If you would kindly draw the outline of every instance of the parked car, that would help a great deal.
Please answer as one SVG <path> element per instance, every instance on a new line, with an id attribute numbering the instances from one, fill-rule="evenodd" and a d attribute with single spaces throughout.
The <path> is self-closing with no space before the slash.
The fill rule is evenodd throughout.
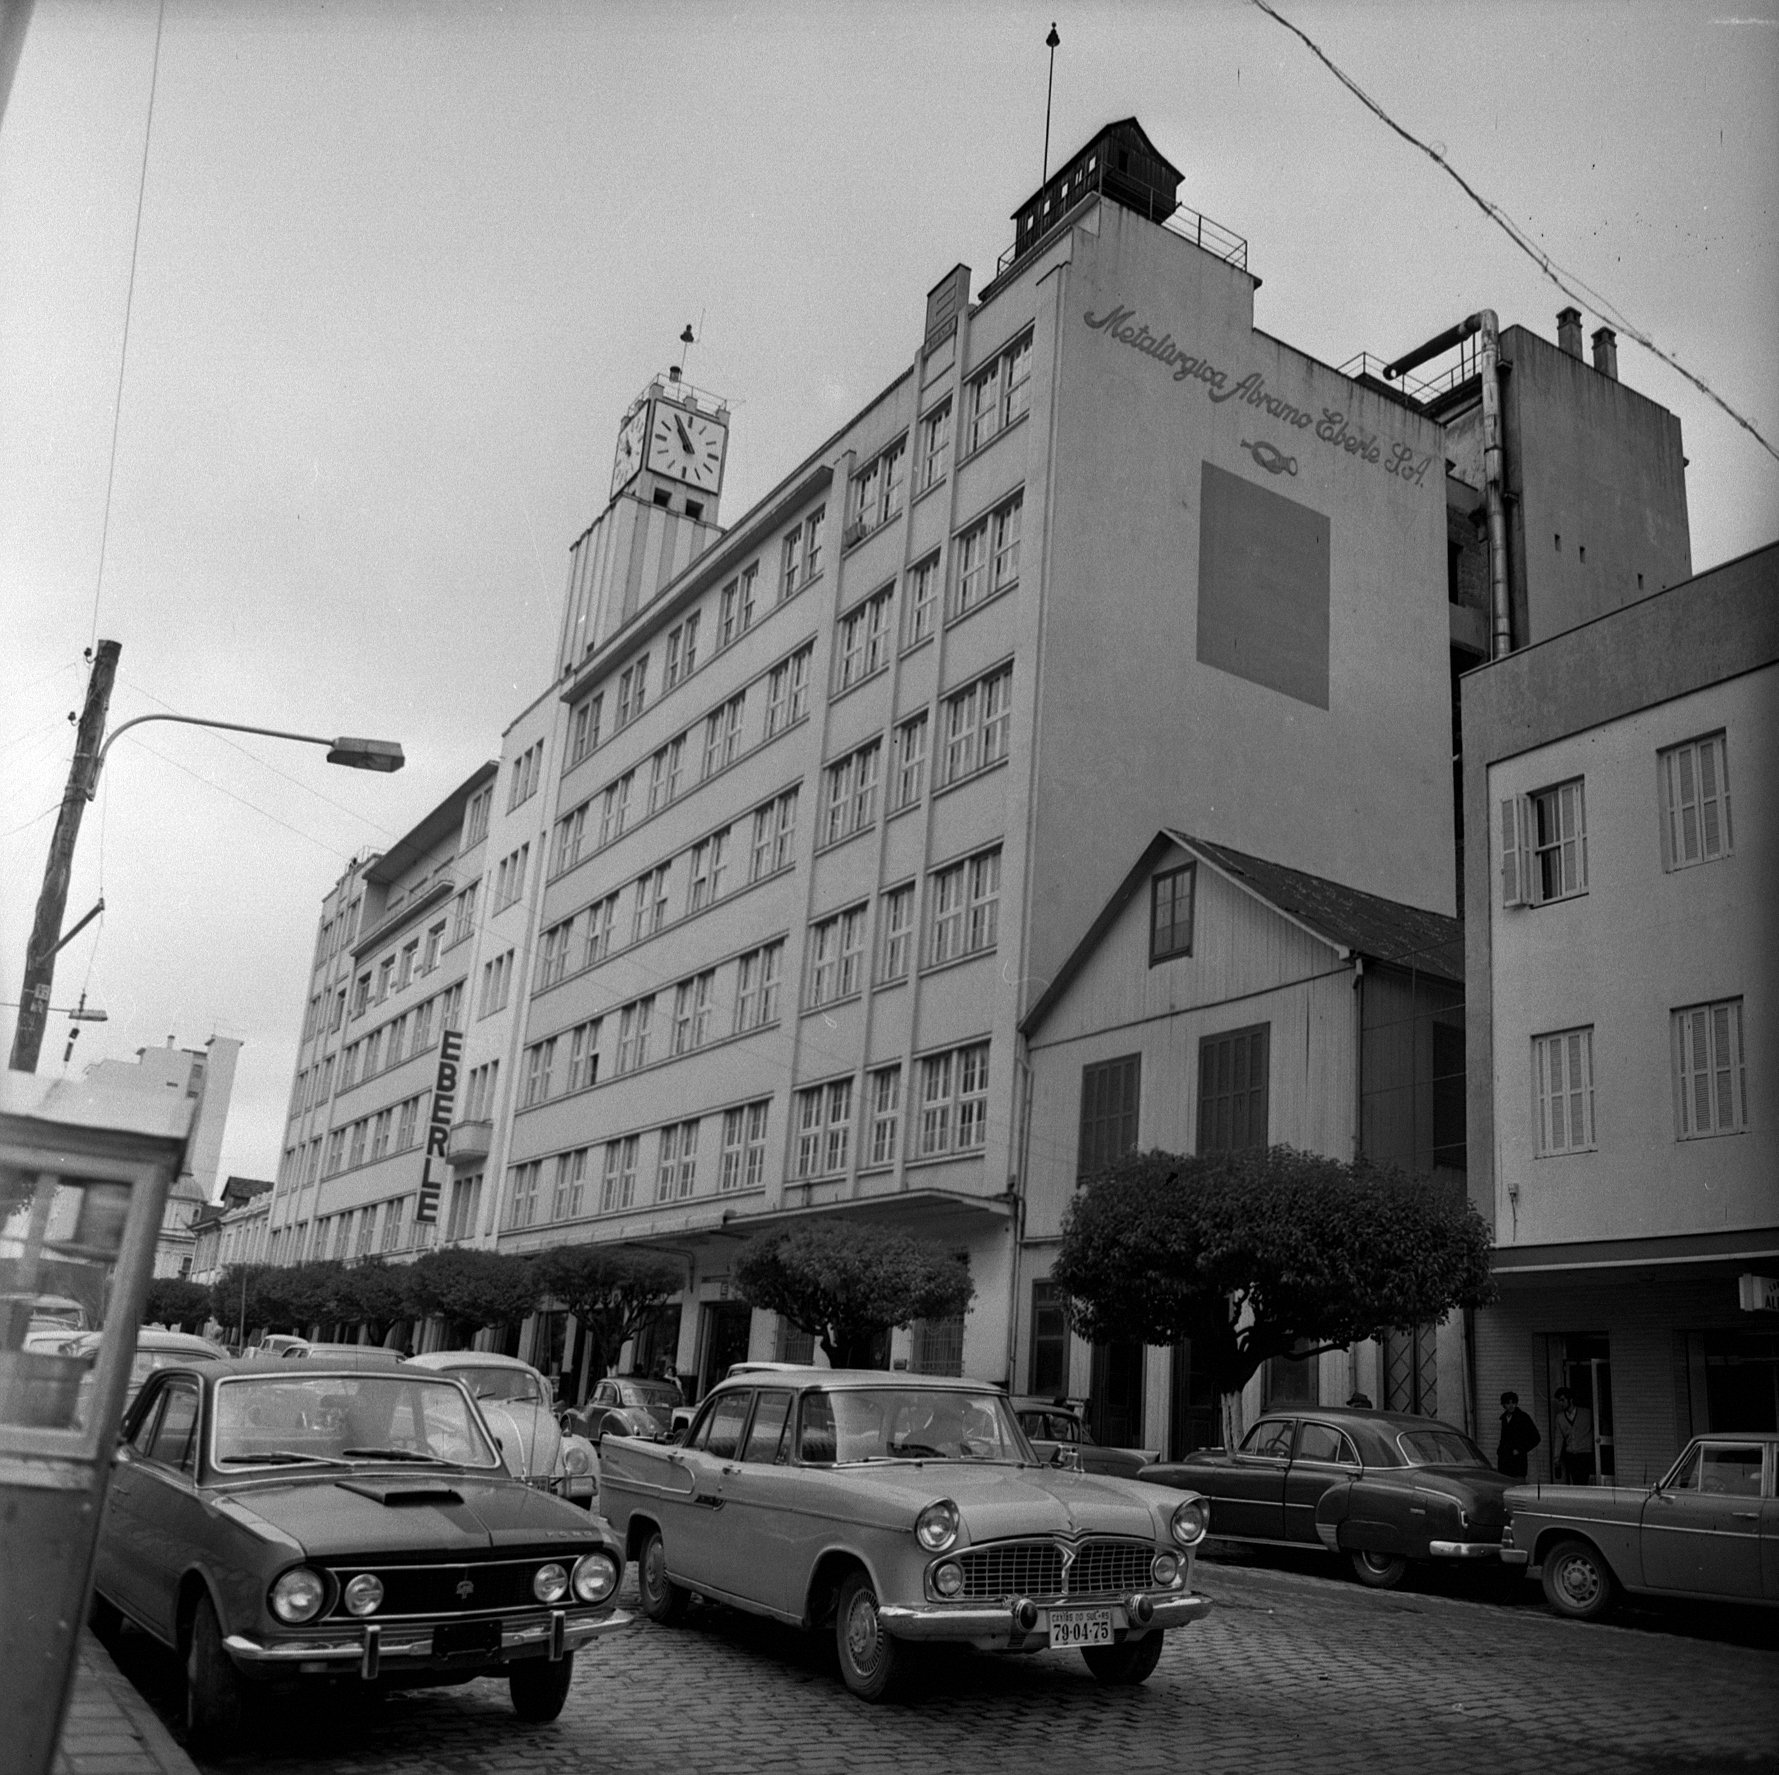
<path id="1" fill-rule="evenodd" d="M 1086 1472 L 1132 1478 L 1159 1459 L 1159 1450 L 1102 1446 L 1095 1441 L 1078 1406 L 1071 1400 L 1024 1396 L 1012 1400 L 1019 1422 L 1041 1457 L 1060 1465 L 1073 1465 Z"/>
<path id="2" fill-rule="evenodd" d="M 1779 1432 L 1711 1434 L 1693 1439 L 1655 1487 L 1514 1484 L 1507 1493 L 1502 1559 L 1541 1578 L 1546 1600 L 1557 1613 L 1579 1620 L 1595 1619 L 1611 1608 L 1619 1592 L 1779 1605 L 1779 1498 L 1776 1494 Z"/>
<path id="3" fill-rule="evenodd" d="M 514 1475 L 591 1508 L 597 1489 L 594 1448 L 586 1436 L 564 1431 L 557 1422 L 548 1381 L 534 1366 L 512 1357 L 477 1351 L 431 1352 L 409 1359 L 411 1365 L 453 1375 L 470 1387 Z"/>
<path id="4" fill-rule="evenodd" d="M 259 1344 L 250 1347 L 242 1354 L 263 1359 L 280 1359 L 291 1352 L 308 1348 L 311 1340 L 297 1335 L 272 1333 L 264 1336 Z"/>
<path id="5" fill-rule="evenodd" d="M 189 1333 L 142 1328 L 136 1332 L 136 1347 L 126 1391 L 126 1404 L 133 1399 L 150 1374 L 164 1367 L 192 1362 L 212 1362 L 228 1360 L 228 1350 L 208 1339 Z M 102 1337 L 97 1331 L 76 1334 L 61 1353 L 92 1362 L 99 1353 Z"/>
<path id="6" fill-rule="evenodd" d="M 1338 1408 L 1266 1413 L 1250 1428 L 1233 1454 L 1221 1448 L 1200 1451 L 1180 1462 L 1147 1466 L 1141 1478 L 1194 1491 L 1210 1499 L 1210 1535 L 1225 1539 L 1326 1549 L 1347 1555 L 1356 1578 L 1372 1588 L 1391 1588 L 1401 1583 L 1411 1561 L 1499 1559 L 1504 1493 L 1511 1482 L 1493 1469 L 1465 1433 L 1437 1420 L 1404 1413 Z"/>
<path id="7" fill-rule="evenodd" d="M 622 1575 L 622 1546 L 595 1517 L 510 1477 L 465 1386 L 452 1376 L 413 1367 L 391 1370 L 346 1369 L 313 1358 L 299 1365 L 212 1361 L 164 1368 L 151 1375 L 125 1418 L 97 1548 L 94 1615 L 101 1628 L 125 1615 L 181 1655 L 187 1675 L 187 1720 L 196 1746 L 219 1749 L 243 1729 L 267 1685 L 302 1688 L 336 1682 L 397 1688 L 461 1683 L 483 1675 L 506 1675 L 514 1708 L 524 1719 L 553 1720 L 564 1704 L 576 1649 L 629 1619 L 613 1607 Z"/>
<path id="8" fill-rule="evenodd" d="M 1165 1631 L 1197 1620 L 1211 1605 L 1191 1589 L 1193 1557 L 1209 1515 L 1202 1499 L 1041 1464 L 1001 1391 L 969 1380 L 806 1367 L 738 1376 L 720 1383 L 700 1406 L 686 1441 L 670 1445 L 608 1435 L 602 1445 L 602 1505 L 638 1566 L 641 1606 L 658 1623 L 679 1621 L 694 1594 L 835 1636 L 842 1676 L 855 1695 L 877 1701 L 903 1676 L 909 1642 L 947 1642 L 1006 1652 L 1077 1648 L 1102 1683 L 1140 1684 L 1159 1661 Z"/>
<path id="9" fill-rule="evenodd" d="M 383 1346 L 351 1343 L 310 1342 L 306 1341 L 289 1343 L 282 1351 L 280 1359 L 285 1362 L 309 1360 L 358 1369 L 383 1369 L 399 1367 L 406 1360 L 400 1351 Z"/>
<path id="10" fill-rule="evenodd" d="M 630 1425 L 618 1433 L 645 1436 L 670 1434 L 675 1410 L 683 1409 L 681 1392 L 676 1382 L 648 1376 L 608 1376 L 595 1383 L 584 1405 L 577 1411 L 571 1408 L 562 1414 L 563 1426 L 596 1441 L 610 1423 Z"/>

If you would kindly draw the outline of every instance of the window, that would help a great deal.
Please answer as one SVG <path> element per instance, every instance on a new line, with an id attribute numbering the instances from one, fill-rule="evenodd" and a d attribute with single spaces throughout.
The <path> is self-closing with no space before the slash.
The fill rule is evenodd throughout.
<path id="1" fill-rule="evenodd" d="M 621 1008 L 614 1069 L 617 1074 L 623 1074 L 646 1065 L 655 998 L 651 995 Z"/>
<path id="2" fill-rule="evenodd" d="M 493 1061 L 473 1069 L 468 1074 L 464 1103 L 463 1119 L 472 1122 L 493 1119 L 495 1104 L 495 1094 L 500 1062 Z"/>
<path id="3" fill-rule="evenodd" d="M 929 715 L 924 711 L 899 725 L 895 731 L 895 762 L 890 804 L 891 812 L 915 805 L 923 793 L 928 749 Z"/>
<path id="4" fill-rule="evenodd" d="M 739 756 L 746 697 L 744 692 L 732 698 L 706 718 L 702 770 L 703 777 L 708 778 L 734 761 Z"/>
<path id="5" fill-rule="evenodd" d="M 539 740 L 526 750 L 515 760 L 509 786 L 509 812 L 525 801 L 538 789 L 543 762 L 544 742 Z"/>
<path id="6" fill-rule="evenodd" d="M 590 1149 L 581 1148 L 559 1156 L 556 1161 L 551 1219 L 558 1221 L 579 1217 L 584 1213 Z"/>
<path id="7" fill-rule="evenodd" d="M 430 973 L 437 965 L 444 942 L 447 925 L 442 921 L 430 927 L 427 932 L 419 966 L 420 974 Z"/>
<path id="8" fill-rule="evenodd" d="M 599 745 L 603 694 L 596 693 L 576 703 L 571 712 L 569 728 L 568 763 L 570 767 L 577 764 Z"/>
<path id="9" fill-rule="evenodd" d="M 690 855 L 687 910 L 689 915 L 713 903 L 723 895 L 725 883 L 730 836 L 730 830 L 726 828 L 693 846 Z"/>
<path id="10" fill-rule="evenodd" d="M 854 994 L 859 990 L 866 907 L 858 906 L 813 925 L 811 933 L 810 968 L 807 1004 L 812 1007 Z"/>
<path id="11" fill-rule="evenodd" d="M 547 987 L 560 981 L 566 973 L 568 955 L 575 921 L 571 918 L 548 929 L 542 935 L 539 965 L 539 987 Z"/>
<path id="12" fill-rule="evenodd" d="M 691 674 L 696 669 L 699 622 L 699 613 L 693 612 L 679 625 L 670 631 L 667 638 L 664 674 L 664 689 L 671 689 Z"/>
<path id="13" fill-rule="evenodd" d="M 615 713 L 615 728 L 621 729 L 640 716 L 646 705 L 649 655 L 645 652 L 619 675 Z"/>
<path id="14" fill-rule="evenodd" d="M 724 1115 L 719 1186 L 722 1191 L 760 1187 L 764 1178 L 769 1099 L 725 1111 Z"/>
<path id="15" fill-rule="evenodd" d="M 837 689 L 843 691 L 860 683 L 884 667 L 887 659 L 893 588 L 884 588 L 841 619 Z"/>
<path id="16" fill-rule="evenodd" d="M 1267 1146 L 1270 1025 L 1262 1024 L 1201 1039 L 1199 1051 L 1198 1153 Z"/>
<path id="17" fill-rule="evenodd" d="M 909 969 L 909 957 L 914 911 L 914 884 L 910 883 L 889 891 L 883 895 L 878 980 L 885 983 L 905 978 Z"/>
<path id="18" fill-rule="evenodd" d="M 853 1080 L 846 1078 L 797 1093 L 798 1139 L 794 1174 L 799 1179 L 844 1172 L 849 1159 Z"/>
<path id="19" fill-rule="evenodd" d="M 754 617 L 758 563 L 750 565 L 737 580 L 730 581 L 720 593 L 718 646 L 727 647 L 750 627 Z"/>
<path id="20" fill-rule="evenodd" d="M 1029 1386 L 1033 1394 L 1049 1397 L 1063 1396 L 1068 1390 L 1069 1335 L 1064 1296 L 1060 1286 L 1048 1281 L 1035 1281 L 1032 1286 L 1032 1310 L 1029 1355 Z"/>
<path id="21" fill-rule="evenodd" d="M 869 827 L 874 821 L 882 748 L 880 740 L 873 740 L 847 757 L 828 767 L 824 774 L 825 802 L 823 825 L 823 842 L 829 845 Z"/>
<path id="22" fill-rule="evenodd" d="M 1587 886 L 1587 853 L 1583 780 L 1578 778 L 1528 795 L 1504 799 L 1501 804 L 1503 906 L 1536 905 L 1585 893 Z"/>
<path id="23" fill-rule="evenodd" d="M 416 1007 L 413 1014 L 413 1031 L 411 1053 L 416 1055 L 430 1046 L 432 1039 L 432 1022 L 438 1000 L 428 999 Z"/>
<path id="24" fill-rule="evenodd" d="M 551 1095 L 551 1077 L 554 1065 L 557 1042 L 555 1036 L 530 1046 L 526 1051 L 521 1107 L 528 1108 L 544 1101 Z"/>
<path id="25" fill-rule="evenodd" d="M 850 544 L 859 540 L 895 517 L 901 510 L 906 461 L 906 436 L 898 439 L 852 477 L 849 495 L 850 506 L 846 540 Z"/>
<path id="26" fill-rule="evenodd" d="M 918 430 L 918 457 L 916 465 L 915 493 L 923 493 L 938 483 L 945 475 L 951 434 L 951 401 L 947 399 L 921 419 Z"/>
<path id="27" fill-rule="evenodd" d="M 513 972 L 514 951 L 510 950 L 486 964 L 483 968 L 479 1015 L 484 1017 L 505 1009 L 508 1002 Z"/>
<path id="28" fill-rule="evenodd" d="M 570 1033 L 570 1045 L 567 1076 L 565 1089 L 571 1092 L 589 1088 L 597 1082 L 599 1057 L 598 1050 L 603 1019 L 595 1018 L 575 1026 Z"/>
<path id="29" fill-rule="evenodd" d="M 394 990 L 401 991 L 410 983 L 414 976 L 419 949 L 419 939 L 416 938 L 402 948 L 399 954 L 394 982 Z"/>
<path id="30" fill-rule="evenodd" d="M 386 1109 L 379 1112 L 372 1118 L 369 1157 L 372 1161 L 380 1160 L 388 1154 L 393 1120 L 393 1110 Z"/>
<path id="31" fill-rule="evenodd" d="M 665 863 L 639 877 L 635 885 L 632 942 L 639 942 L 659 932 L 666 924 L 668 899 L 668 883 L 670 864 Z"/>
<path id="32" fill-rule="evenodd" d="M 738 964 L 736 1033 L 763 1026 L 776 1020 L 784 944 L 782 939 L 740 957 Z"/>
<path id="33" fill-rule="evenodd" d="M 952 615 L 961 616 L 1017 583 L 1023 495 L 1021 491 L 958 537 L 958 580 Z"/>
<path id="34" fill-rule="evenodd" d="M 542 1179 L 542 1162 L 535 1160 L 512 1167 L 509 1172 L 510 1201 L 508 1223 L 510 1228 L 530 1227 L 536 1219 Z"/>
<path id="35" fill-rule="evenodd" d="M 652 814 L 667 806 L 678 795 L 684 757 L 685 735 L 676 737 L 652 756 L 647 810 Z"/>
<path id="36" fill-rule="evenodd" d="M 457 981 L 440 996 L 440 1031 L 461 1029 L 466 986 L 464 981 Z"/>
<path id="37" fill-rule="evenodd" d="M 356 1017 L 363 1014 L 370 1002 L 372 976 L 368 970 L 356 978 L 353 986 L 352 1015 Z"/>
<path id="38" fill-rule="evenodd" d="M 491 782 L 473 795 L 465 807 L 461 851 L 467 851 L 483 841 L 488 834 L 493 792 L 493 786 Z"/>
<path id="39" fill-rule="evenodd" d="M 793 787 L 754 813 L 750 881 L 757 881 L 791 864 L 794 856 L 794 841 L 798 791 Z"/>
<path id="40" fill-rule="evenodd" d="M 901 1109 L 901 1069 L 899 1065 L 876 1070 L 869 1075 L 868 1100 L 870 1119 L 868 1161 L 871 1166 L 890 1166 L 896 1162 Z"/>
<path id="41" fill-rule="evenodd" d="M 916 1373 L 933 1375 L 962 1376 L 962 1364 L 964 1321 L 962 1313 L 941 1318 L 917 1318 L 912 1325 L 912 1362 Z"/>
<path id="42" fill-rule="evenodd" d="M 479 1220 L 483 1175 L 479 1173 L 455 1182 L 444 1235 L 449 1242 L 473 1236 Z"/>
<path id="43" fill-rule="evenodd" d="M 684 1199 L 694 1192 L 697 1139 L 700 1124 L 696 1119 L 664 1127 L 660 1132 L 656 1192 L 657 1203 Z"/>
<path id="44" fill-rule="evenodd" d="M 1660 752 L 1659 759 L 1663 822 L 1663 868 L 1669 871 L 1728 855 L 1731 847 L 1730 806 L 1727 779 L 1726 737 L 1721 731 Z"/>
<path id="45" fill-rule="evenodd" d="M 921 1059 L 919 1157 L 928 1157 L 979 1150 L 985 1145 L 989 1043 L 985 1042 Z"/>
<path id="46" fill-rule="evenodd" d="M 1191 954 L 1193 901 L 1195 879 L 1194 866 L 1189 864 L 1157 874 L 1152 881 L 1149 959 L 1151 965 L 1172 957 Z"/>
<path id="47" fill-rule="evenodd" d="M 1029 331 L 974 377 L 968 384 L 968 436 L 966 449 L 973 452 L 1028 411 L 1032 340 Z"/>
<path id="48" fill-rule="evenodd" d="M 1592 1046 L 1592 1027 L 1583 1027 L 1532 1038 L 1534 1105 L 1537 1120 L 1536 1149 L 1539 1156 L 1553 1156 L 1595 1146 Z"/>
<path id="49" fill-rule="evenodd" d="M 383 1002 L 391 992 L 395 966 L 395 958 L 391 956 L 383 959 L 378 966 L 375 998 L 378 1003 Z"/>
<path id="50" fill-rule="evenodd" d="M 672 1054 L 679 1055 L 691 1052 L 703 1045 L 707 1038 L 714 985 L 714 970 L 708 970 L 676 986 L 673 1017 Z"/>
<path id="51" fill-rule="evenodd" d="M 806 712 L 809 668 L 813 647 L 808 645 L 774 667 L 768 675 L 768 702 L 766 718 L 766 737 L 770 738 L 803 717 Z"/>
<path id="52" fill-rule="evenodd" d="M 479 881 L 469 883 L 456 897 L 454 907 L 453 943 L 461 942 L 474 934 Z"/>
<path id="53" fill-rule="evenodd" d="M 910 576 L 904 645 L 910 647 L 931 638 L 940 581 L 940 556 L 936 553 L 912 569 Z"/>
<path id="54" fill-rule="evenodd" d="M 634 1135 L 606 1143 L 602 1179 L 600 1209 L 602 1213 L 631 1208 L 634 1203 L 638 1159 L 639 1137 Z"/>
<path id="55" fill-rule="evenodd" d="M 357 1120 L 351 1126 L 350 1133 L 349 1166 L 355 1168 L 364 1162 L 366 1154 L 366 1146 L 369 1128 L 369 1118 Z"/>
<path id="56" fill-rule="evenodd" d="M 500 862 L 497 868 L 494 911 L 498 912 L 515 903 L 522 895 L 530 845 L 524 844 Z"/>
<path id="57" fill-rule="evenodd" d="M 1682 1008 L 1672 1014 L 1677 1136 L 1684 1139 L 1739 1132 L 1746 1127 L 1745 1074 L 1742 1047 L 1742 1000 L 1735 999 Z"/>
<path id="58" fill-rule="evenodd" d="M 607 957 L 612 951 L 612 935 L 619 895 L 612 894 L 595 903 L 588 909 L 583 966 L 591 966 Z"/>
<path id="59" fill-rule="evenodd" d="M 634 780 L 634 771 L 628 771 L 605 789 L 602 800 L 599 842 L 602 847 L 610 843 L 623 834 L 628 814 L 629 802 Z"/>
<path id="60" fill-rule="evenodd" d="M 943 782 L 948 784 L 1003 760 L 1007 754 L 1012 668 L 1010 664 L 945 699 L 945 746 Z"/>
<path id="61" fill-rule="evenodd" d="M 345 1021 L 347 1002 L 347 991 L 342 987 L 335 996 L 329 1028 L 329 1033 L 337 1032 Z"/>
<path id="62" fill-rule="evenodd" d="M 1137 1149 L 1141 1067 L 1141 1055 L 1134 1054 L 1083 1067 L 1077 1176 L 1085 1179 L 1106 1170 L 1115 1160 Z"/>
<path id="63" fill-rule="evenodd" d="M 791 599 L 819 574 L 821 563 L 821 532 L 825 517 L 825 507 L 817 507 L 802 521 L 790 529 L 783 539 L 780 592 L 780 601 Z"/>
<path id="64" fill-rule="evenodd" d="M 929 960 L 933 966 L 994 948 L 997 942 L 1001 860 L 998 846 L 933 875 L 932 926 Z"/>
<path id="65" fill-rule="evenodd" d="M 387 1045 L 385 1065 L 391 1067 L 397 1065 L 403 1057 L 410 1022 L 408 1014 L 404 1014 L 388 1024 Z"/>

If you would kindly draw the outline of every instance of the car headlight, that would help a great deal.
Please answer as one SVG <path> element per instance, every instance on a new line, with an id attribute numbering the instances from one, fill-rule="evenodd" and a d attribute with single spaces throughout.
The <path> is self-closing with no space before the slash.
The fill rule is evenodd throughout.
<path id="1" fill-rule="evenodd" d="M 1181 1546 L 1192 1547 L 1203 1539 L 1208 1529 L 1209 1508 L 1203 1499 L 1195 1497 L 1184 1501 L 1174 1510 L 1170 1522 L 1170 1531 L 1174 1540 Z"/>
<path id="2" fill-rule="evenodd" d="M 299 1567 L 285 1573 L 272 1585 L 269 1598 L 271 1610 L 280 1620 L 290 1624 L 307 1622 L 320 1612 L 325 1596 L 325 1584 L 320 1575 L 309 1569 Z"/>
<path id="3" fill-rule="evenodd" d="M 583 1603 L 595 1604 L 603 1601 L 615 1591 L 619 1582 L 619 1566 L 608 1553 L 596 1552 L 583 1556 L 574 1566 L 572 1586 L 575 1597 Z"/>
<path id="4" fill-rule="evenodd" d="M 959 1524 L 959 1512 L 955 1503 L 947 1499 L 931 1504 L 921 1511 L 916 1521 L 915 1530 L 920 1544 L 929 1552 L 942 1552 L 956 1540 Z"/>
<path id="5" fill-rule="evenodd" d="M 963 1589 L 964 1577 L 962 1569 L 956 1562 L 948 1561 L 936 1568 L 933 1575 L 933 1587 L 940 1596 L 948 1599 L 955 1598 Z"/>
<path id="6" fill-rule="evenodd" d="M 1163 1552 L 1156 1555 L 1152 1564 L 1152 1580 L 1157 1586 L 1170 1587 L 1179 1579 L 1182 1563 L 1179 1556 L 1171 1552 Z"/>
<path id="7" fill-rule="evenodd" d="M 541 1602 L 553 1603 L 561 1599 L 569 1590 L 569 1574 L 561 1564 L 551 1562 L 539 1567 L 534 1574 L 532 1585 L 534 1594 Z"/>
<path id="8" fill-rule="evenodd" d="M 563 1452 L 563 1463 L 567 1472 L 578 1475 L 583 1475 L 592 1471 L 591 1462 L 588 1450 L 578 1444 L 571 1444 Z"/>
<path id="9" fill-rule="evenodd" d="M 383 1582 L 374 1575 L 366 1573 L 355 1577 L 348 1582 L 343 1593 L 344 1601 L 348 1612 L 356 1616 L 364 1616 L 373 1613 L 381 1604 L 385 1594 Z"/>

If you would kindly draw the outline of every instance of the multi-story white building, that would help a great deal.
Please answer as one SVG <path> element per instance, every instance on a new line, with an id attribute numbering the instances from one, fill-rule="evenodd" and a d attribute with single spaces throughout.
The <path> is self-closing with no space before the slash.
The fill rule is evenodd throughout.
<path id="1" fill-rule="evenodd" d="M 1597 1474 L 1634 1482 L 1659 1473 L 1693 1432 L 1779 1428 L 1779 1320 L 1739 1279 L 1779 1273 L 1779 922 L 1779 545 L 1748 556 L 1511 655 L 1463 681 L 1468 825 L 1491 841 L 1470 847 L 1467 933 L 1470 1191 L 1496 1232 L 1500 1304 L 1476 1314 L 1475 1361 L 1484 1427 L 1498 1392 L 1511 1387 L 1538 1419 L 1546 1444 L 1534 1457 L 1548 1477 L 1552 1394 L 1566 1385 L 1590 1411 Z"/>

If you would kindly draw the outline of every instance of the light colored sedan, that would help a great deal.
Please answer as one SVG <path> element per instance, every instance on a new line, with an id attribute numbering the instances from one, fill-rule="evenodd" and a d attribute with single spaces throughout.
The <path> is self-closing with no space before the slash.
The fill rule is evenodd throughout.
<path id="1" fill-rule="evenodd" d="M 598 1491 L 594 1448 L 584 1436 L 563 1431 L 553 1407 L 549 1387 L 542 1374 L 528 1363 L 503 1355 L 474 1351 L 439 1351 L 410 1358 L 408 1364 L 450 1374 L 470 1387 L 514 1475 L 592 1509 Z"/>

